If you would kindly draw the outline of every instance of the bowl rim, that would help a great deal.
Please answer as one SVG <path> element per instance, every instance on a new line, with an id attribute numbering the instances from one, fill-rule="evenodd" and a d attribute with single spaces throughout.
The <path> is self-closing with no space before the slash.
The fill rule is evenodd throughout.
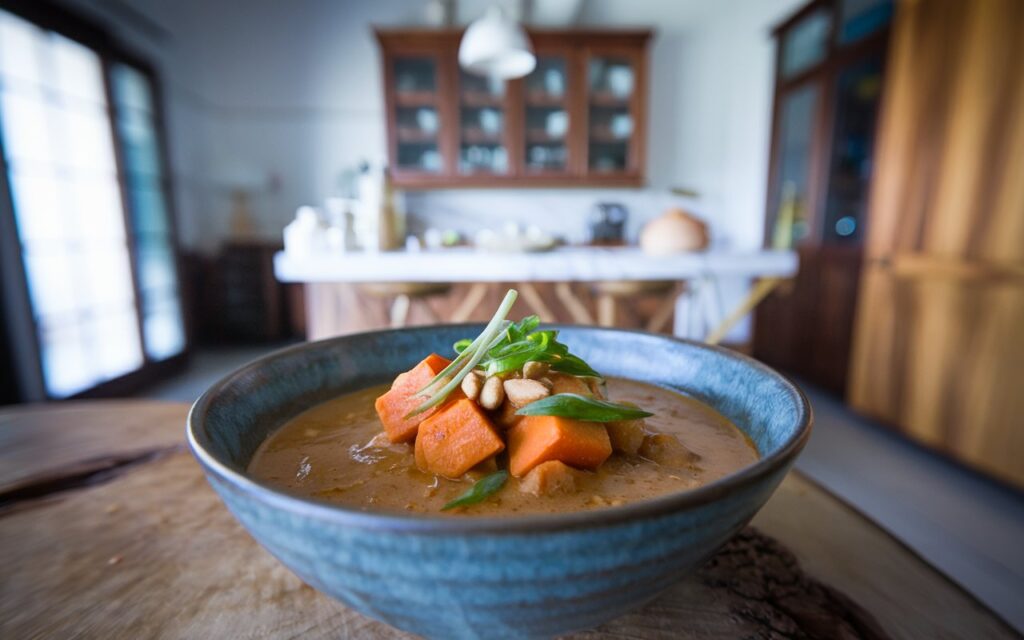
<path id="1" fill-rule="evenodd" d="M 427 333 L 441 329 L 483 327 L 482 323 L 447 323 L 392 329 L 385 329 L 355 333 L 293 345 L 272 351 L 230 372 L 208 388 L 191 407 L 186 422 L 186 434 L 189 447 L 206 472 L 225 481 L 229 486 L 277 509 L 364 530 L 426 534 L 477 533 L 514 535 L 611 526 L 626 521 L 648 519 L 709 504 L 732 492 L 756 483 L 782 468 L 788 467 L 805 445 L 813 428 L 813 412 L 807 397 L 790 378 L 747 355 L 722 347 L 688 339 L 638 330 L 567 324 L 544 323 L 545 328 L 574 329 L 651 337 L 717 353 L 777 379 L 796 401 L 798 425 L 792 435 L 777 449 L 740 470 L 698 488 L 679 491 L 619 506 L 591 510 L 549 514 L 532 514 L 509 516 L 462 517 L 434 514 L 369 511 L 291 494 L 254 479 L 227 466 L 206 449 L 196 434 L 216 396 L 239 377 L 260 367 L 267 361 L 335 342 L 370 336 L 384 337 L 395 333 L 422 332 Z"/>

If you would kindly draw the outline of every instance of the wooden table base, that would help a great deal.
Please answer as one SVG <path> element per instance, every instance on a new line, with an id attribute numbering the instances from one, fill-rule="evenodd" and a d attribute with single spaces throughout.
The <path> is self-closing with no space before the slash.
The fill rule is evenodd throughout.
<path id="1" fill-rule="evenodd" d="M 179 637 L 183 638 L 320 637 L 398 638 L 405 635 L 359 614 L 309 588 L 248 537 L 209 488 L 182 441 L 187 406 L 142 402 L 95 402 L 0 412 L 0 567 L 0 637 Z M 684 579 L 648 607 L 578 637 L 599 638 L 1012 638 L 1014 634 L 991 612 L 865 518 L 799 475 L 790 475 L 750 527 L 727 544 L 704 568 Z"/>

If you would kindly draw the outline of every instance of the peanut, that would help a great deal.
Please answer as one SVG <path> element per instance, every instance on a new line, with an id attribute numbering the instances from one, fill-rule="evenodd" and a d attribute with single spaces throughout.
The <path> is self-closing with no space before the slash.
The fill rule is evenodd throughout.
<path id="1" fill-rule="evenodd" d="M 462 380 L 461 389 L 470 400 L 477 400 L 478 397 L 484 384 L 482 376 L 476 371 L 472 371 Z"/>
<path id="2" fill-rule="evenodd" d="M 537 380 L 523 379 L 511 379 L 504 382 L 504 390 L 511 403 L 518 408 L 547 397 L 552 392 L 546 386 Z"/>
<path id="3" fill-rule="evenodd" d="M 549 364 L 535 361 L 529 361 L 523 367 L 523 377 L 530 379 L 538 379 L 545 375 L 549 369 Z"/>
<path id="4" fill-rule="evenodd" d="M 484 409 L 494 410 L 501 406 L 505 398 L 505 392 L 501 378 L 494 376 L 490 376 L 484 383 L 479 395 L 479 403 Z"/>

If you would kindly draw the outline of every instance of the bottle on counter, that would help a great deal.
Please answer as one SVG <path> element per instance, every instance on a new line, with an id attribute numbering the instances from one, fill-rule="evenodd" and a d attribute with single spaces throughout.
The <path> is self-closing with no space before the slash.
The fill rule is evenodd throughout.
<path id="1" fill-rule="evenodd" d="M 378 250 L 383 251 L 390 251 L 402 247 L 402 235 L 399 220 L 398 210 L 396 206 L 396 195 L 391 180 L 389 172 L 385 166 L 381 180 L 381 194 L 378 224 Z"/>

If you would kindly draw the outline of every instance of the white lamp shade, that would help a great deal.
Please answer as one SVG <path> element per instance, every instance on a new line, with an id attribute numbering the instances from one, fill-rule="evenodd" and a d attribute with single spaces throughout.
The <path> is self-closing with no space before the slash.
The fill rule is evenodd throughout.
<path id="1" fill-rule="evenodd" d="M 471 73 L 504 79 L 512 79 L 522 77 L 533 71 L 536 65 L 536 59 L 528 36 L 519 24 L 505 17 L 499 8 L 492 6 L 484 16 L 470 24 L 463 36 L 460 44 L 458 57 L 461 67 Z"/>

